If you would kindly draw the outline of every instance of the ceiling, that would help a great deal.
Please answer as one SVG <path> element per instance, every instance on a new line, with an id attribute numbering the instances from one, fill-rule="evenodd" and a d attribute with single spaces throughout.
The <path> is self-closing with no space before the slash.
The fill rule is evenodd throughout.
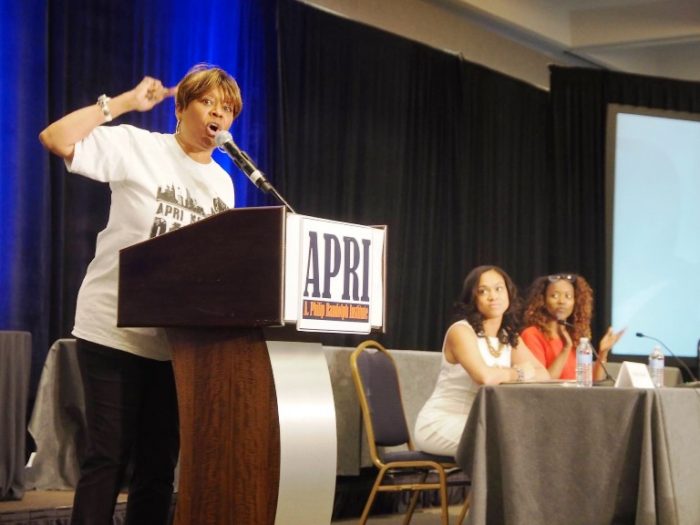
<path id="1" fill-rule="evenodd" d="M 700 81 L 700 0 L 431 0 L 436 4 L 447 6 L 459 14 L 500 34 L 551 56 L 554 62 L 566 65 L 579 65 L 596 66 L 611 70 L 685 80 Z"/>

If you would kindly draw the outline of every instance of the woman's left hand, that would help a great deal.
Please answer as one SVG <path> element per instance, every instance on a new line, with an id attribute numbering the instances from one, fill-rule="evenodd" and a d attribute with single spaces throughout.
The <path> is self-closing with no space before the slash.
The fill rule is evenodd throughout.
<path id="1" fill-rule="evenodd" d="M 609 327 L 607 331 L 601 339 L 599 345 L 599 352 L 603 358 L 607 354 L 617 342 L 624 334 L 626 330 L 626 328 L 616 332 L 613 331 L 612 327 Z"/>
<path id="2" fill-rule="evenodd" d="M 141 112 L 150 110 L 156 105 L 168 97 L 175 95 L 177 87 L 169 88 L 164 87 L 160 80 L 146 76 L 142 80 L 132 91 L 134 109 Z"/>

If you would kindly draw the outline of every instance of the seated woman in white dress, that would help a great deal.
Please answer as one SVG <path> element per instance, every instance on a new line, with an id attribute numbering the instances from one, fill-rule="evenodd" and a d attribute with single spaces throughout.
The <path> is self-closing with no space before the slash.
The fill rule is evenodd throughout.
<path id="1" fill-rule="evenodd" d="M 456 321 L 447 330 L 443 343 L 440 374 L 433 393 L 419 413 L 415 426 L 414 439 L 416 446 L 422 451 L 439 455 L 454 456 L 479 385 L 495 385 L 505 382 L 549 379 L 549 373 L 531 353 L 519 337 L 519 329 L 516 312 L 517 302 L 517 289 L 507 274 L 496 266 L 479 266 L 470 272 L 465 280 L 460 300 L 456 305 Z"/>

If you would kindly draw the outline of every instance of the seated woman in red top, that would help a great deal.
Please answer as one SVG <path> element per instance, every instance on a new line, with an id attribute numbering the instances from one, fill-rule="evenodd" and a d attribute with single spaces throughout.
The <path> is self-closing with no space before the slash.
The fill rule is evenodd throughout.
<path id="1" fill-rule="evenodd" d="M 584 278 L 578 275 L 561 273 L 537 278 L 531 286 L 523 318 L 523 325 L 527 327 L 521 334 L 522 341 L 530 348 L 532 353 L 548 370 L 553 379 L 576 379 L 576 356 L 575 347 L 581 337 L 590 337 L 590 325 L 593 308 L 593 291 Z M 611 326 L 600 340 L 598 348 L 598 359 L 594 366 L 594 380 L 603 380 L 606 374 L 602 364 L 606 363 L 610 350 L 625 331 L 614 333 Z"/>

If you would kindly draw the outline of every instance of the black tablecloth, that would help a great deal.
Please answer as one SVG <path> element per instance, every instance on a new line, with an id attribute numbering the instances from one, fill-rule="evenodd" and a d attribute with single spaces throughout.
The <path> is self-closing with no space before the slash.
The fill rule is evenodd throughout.
<path id="1" fill-rule="evenodd" d="M 520 385 L 480 388 L 458 449 L 458 464 L 472 475 L 472 505 L 469 516 L 470 524 L 508 524 L 589 525 L 619 523 L 642 525 L 698 525 L 700 521 L 700 390 L 672 388 L 649 390 L 604 388 L 580 389 L 576 387 Z"/>
<path id="2" fill-rule="evenodd" d="M 24 494 L 26 438 L 26 419 L 31 359 L 31 334 L 27 332 L 9 331 L 0 331 L 0 499 L 22 499 Z"/>

